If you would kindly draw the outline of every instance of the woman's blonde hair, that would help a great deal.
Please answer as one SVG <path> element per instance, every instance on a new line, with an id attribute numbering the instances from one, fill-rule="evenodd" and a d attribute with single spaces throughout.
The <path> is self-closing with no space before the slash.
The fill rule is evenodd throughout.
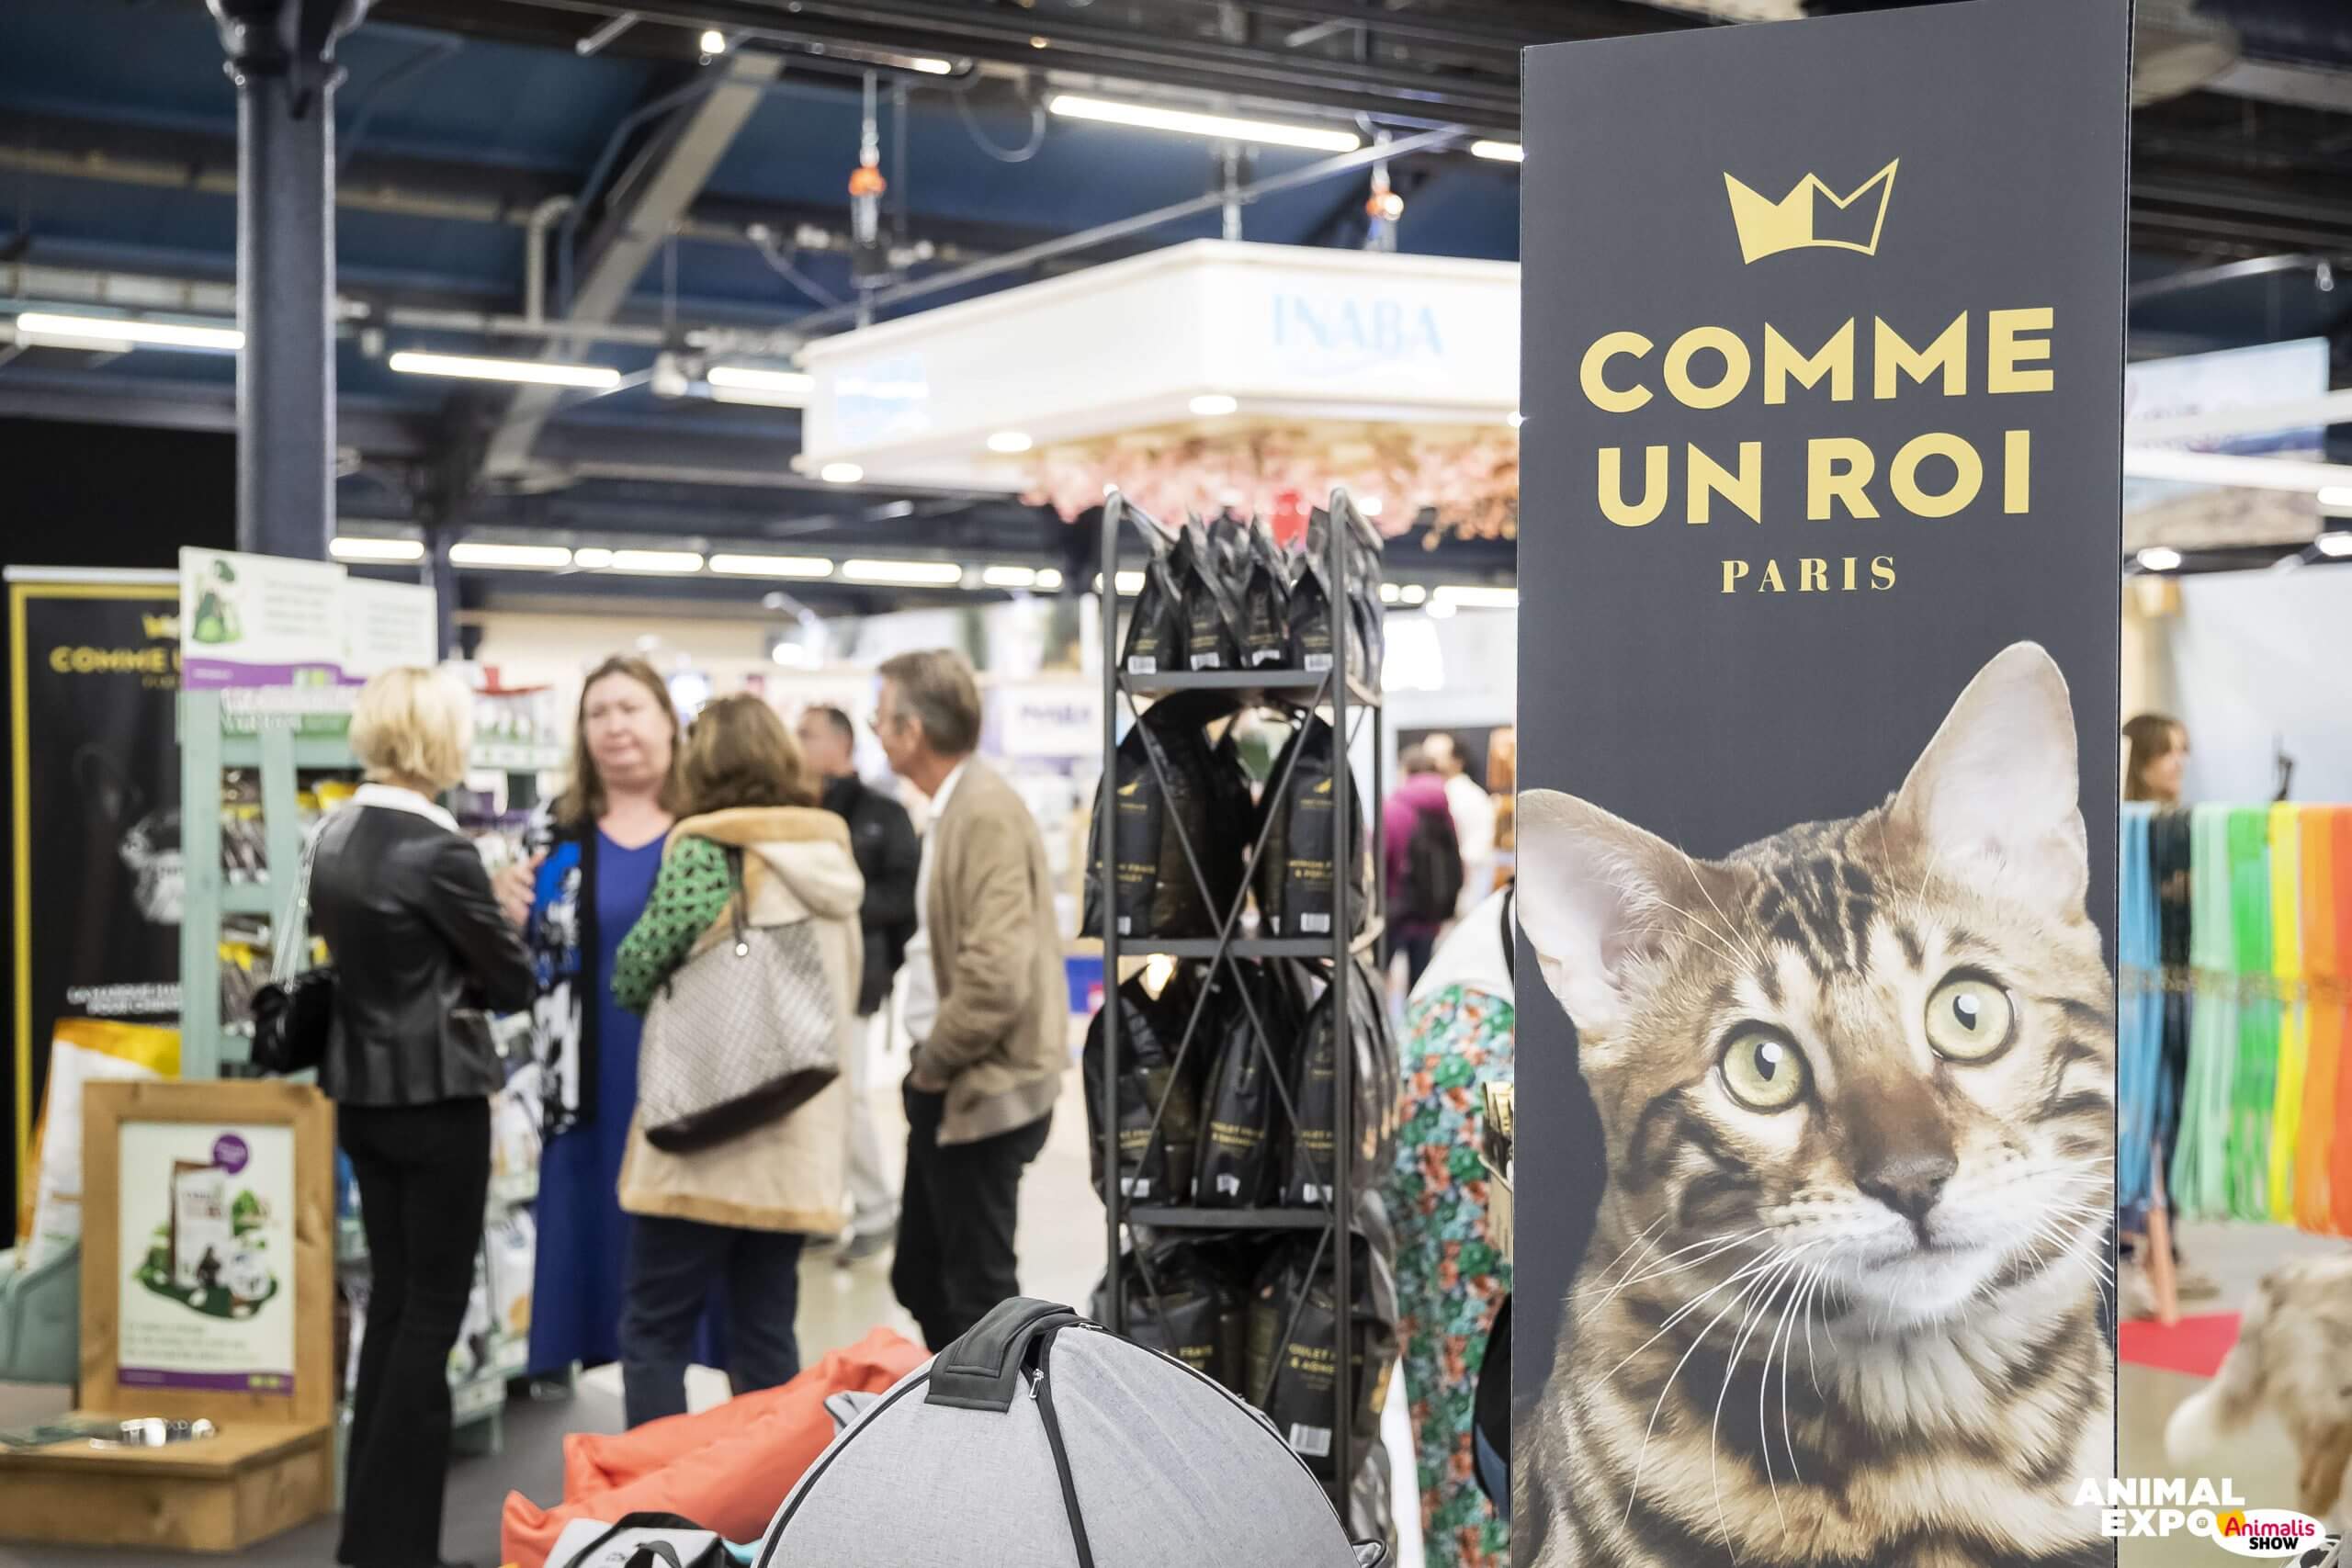
<path id="1" fill-rule="evenodd" d="M 472 728 L 472 694 L 453 677 L 424 668 L 401 667 L 381 672 L 365 684 L 352 716 L 349 731 L 350 743 L 369 779 L 422 786 L 435 795 L 461 782 L 466 770 Z"/>
<path id="2" fill-rule="evenodd" d="M 572 733 L 572 757 L 568 782 L 551 807 L 554 820 L 565 829 L 580 830 L 594 823 L 606 810 L 606 795 L 588 744 L 585 721 L 590 694 L 600 682 L 612 676 L 623 676 L 643 686 L 675 730 L 679 719 L 672 694 L 659 672 L 645 660 L 632 656 L 613 656 L 596 666 L 582 682 Z M 676 816 L 684 802 L 679 765 L 684 744 L 673 740 L 669 769 L 658 796 L 662 811 Z"/>
<path id="3" fill-rule="evenodd" d="M 813 807 L 819 797 L 804 756 L 789 728 L 761 697 L 743 693 L 718 699 L 705 706 L 688 728 L 681 768 L 690 810 L 697 814 L 739 807 Z"/>

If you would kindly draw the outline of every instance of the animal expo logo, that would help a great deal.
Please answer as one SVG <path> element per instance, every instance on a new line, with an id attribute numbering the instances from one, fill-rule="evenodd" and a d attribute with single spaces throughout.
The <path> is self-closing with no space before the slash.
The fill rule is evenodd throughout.
<path id="1" fill-rule="evenodd" d="M 1816 174 L 1808 173 L 1782 199 L 1769 199 L 1726 171 L 1724 179 L 1744 265 L 1786 251 L 1808 248 L 1838 248 L 1874 256 L 1899 163 L 1897 158 L 1846 196 L 1836 195 Z"/>
<path id="2" fill-rule="evenodd" d="M 2293 1510 L 2248 1507 L 2232 1481 L 2121 1479 L 2085 1479 L 2075 1496 L 2076 1506 L 2100 1508 L 2101 1533 L 2112 1539 L 2165 1538 L 2178 1534 L 2203 1536 L 2234 1555 L 2289 1562 L 2295 1568 L 2335 1568 L 2338 1541 L 2320 1520 Z"/>

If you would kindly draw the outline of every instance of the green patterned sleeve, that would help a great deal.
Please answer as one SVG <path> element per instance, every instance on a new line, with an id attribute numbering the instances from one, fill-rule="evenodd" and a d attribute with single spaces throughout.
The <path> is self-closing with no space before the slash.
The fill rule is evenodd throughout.
<path id="1" fill-rule="evenodd" d="M 664 981 L 685 961 L 702 933 L 725 912 L 734 886 L 724 848 L 707 839 L 688 836 L 665 855 L 646 908 L 617 949 L 611 983 L 615 1001 L 631 1011 L 643 1013 Z"/>

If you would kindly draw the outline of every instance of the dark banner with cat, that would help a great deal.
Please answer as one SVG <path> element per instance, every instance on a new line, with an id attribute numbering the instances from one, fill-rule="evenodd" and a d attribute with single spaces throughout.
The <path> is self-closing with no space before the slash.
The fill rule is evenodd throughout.
<path id="1" fill-rule="evenodd" d="M 1881 14 L 1554 46 L 1526 55 L 1519 883 L 1513 1559 L 1521 1568 L 2055 1568 L 2111 1561 L 2098 1509 L 2075 1506 L 2082 1480 L 2113 1473 L 2113 1362 L 2105 1316 L 2112 1194 L 2120 422 L 2130 11 L 2123 0 L 1970 0 Z"/>

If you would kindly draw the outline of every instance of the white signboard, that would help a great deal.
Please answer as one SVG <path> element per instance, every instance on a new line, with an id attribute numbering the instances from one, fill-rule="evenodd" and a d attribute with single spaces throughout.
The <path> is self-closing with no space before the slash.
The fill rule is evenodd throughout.
<path id="1" fill-rule="evenodd" d="M 119 1131 L 119 1258 L 127 1276 L 119 1286 L 117 1376 L 119 1386 L 291 1395 L 294 1390 L 295 1134 L 292 1127 L 126 1121 Z"/>
<path id="2" fill-rule="evenodd" d="M 2329 353 L 2325 339 L 2311 338 L 2130 364 L 2125 372 L 2125 418 L 2130 425 L 2230 411 L 2269 407 L 2320 397 L 2329 389 Z M 2178 548 L 2300 543 L 2316 537 L 2321 524 L 2315 497 L 2307 492 L 2218 487 L 2127 478 L 2123 491 L 2125 548 L 2130 551 L 2159 545 Z M 2316 426 L 2298 430 L 2272 431 L 2174 444 L 2193 451 L 2318 458 L 2324 434 Z M 2133 438 L 2134 446 L 2160 446 Z"/>

